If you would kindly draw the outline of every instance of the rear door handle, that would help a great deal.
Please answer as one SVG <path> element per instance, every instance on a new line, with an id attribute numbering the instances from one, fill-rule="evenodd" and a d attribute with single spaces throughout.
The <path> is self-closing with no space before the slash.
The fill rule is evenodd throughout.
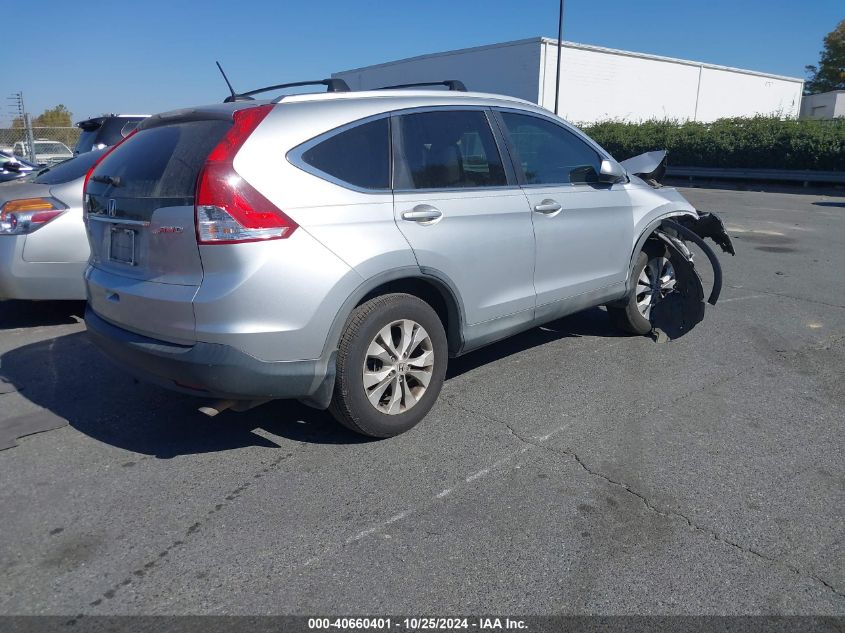
<path id="1" fill-rule="evenodd" d="M 415 222 L 423 224 L 424 223 L 434 222 L 442 217 L 442 212 L 435 208 L 429 205 L 417 205 L 413 210 L 404 212 L 401 215 L 403 220 Z"/>
<path id="2" fill-rule="evenodd" d="M 562 205 L 551 199 L 547 199 L 534 206 L 534 211 L 539 213 L 546 214 L 552 214 L 557 212 L 561 210 Z"/>

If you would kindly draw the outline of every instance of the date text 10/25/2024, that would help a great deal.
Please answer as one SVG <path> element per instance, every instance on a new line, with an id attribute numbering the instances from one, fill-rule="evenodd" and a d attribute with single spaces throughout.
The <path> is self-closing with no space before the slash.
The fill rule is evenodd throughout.
<path id="1" fill-rule="evenodd" d="M 472 618 L 454 617 L 419 617 L 399 618 L 377 617 L 342 617 L 338 618 L 308 618 L 308 629 L 315 630 L 328 630 L 332 629 L 349 630 L 388 630 L 396 628 L 412 630 L 524 630 L 528 628 L 524 620 L 507 618 L 491 617 Z"/>

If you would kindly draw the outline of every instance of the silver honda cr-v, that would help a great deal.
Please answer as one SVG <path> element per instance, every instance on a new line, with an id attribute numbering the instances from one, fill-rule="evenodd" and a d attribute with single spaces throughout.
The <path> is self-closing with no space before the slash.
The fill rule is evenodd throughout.
<path id="1" fill-rule="evenodd" d="M 659 306 L 678 295 L 686 307 L 703 299 L 685 242 L 705 235 L 731 247 L 719 220 L 710 214 L 700 214 L 676 191 L 647 180 L 660 161 L 638 170 L 627 169 L 577 129 L 534 104 L 504 96 L 441 90 L 381 90 L 285 96 L 272 102 L 243 100 L 151 116 L 95 166 L 86 183 L 86 224 L 93 255 L 85 272 L 89 305 L 85 318 L 91 336 L 106 354 L 138 376 L 179 391 L 247 405 L 275 398 L 294 398 L 331 411 L 346 427 L 381 438 L 409 430 L 427 414 L 442 388 L 448 359 L 578 310 L 604 304 L 620 327 L 636 334 L 650 332 Z"/>

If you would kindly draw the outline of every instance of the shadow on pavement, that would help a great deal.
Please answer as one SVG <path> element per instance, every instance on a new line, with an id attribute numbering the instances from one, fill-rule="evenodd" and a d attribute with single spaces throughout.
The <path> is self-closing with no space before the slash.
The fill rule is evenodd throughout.
<path id="1" fill-rule="evenodd" d="M 482 366 L 502 359 L 517 353 L 558 340 L 565 338 L 589 336 L 598 337 L 614 337 L 627 336 L 613 326 L 606 311 L 600 308 L 592 308 L 557 320 L 542 326 L 500 341 L 458 358 L 451 359 L 447 374 L 447 380 Z"/>
<path id="2" fill-rule="evenodd" d="M 0 330 L 28 327 L 60 325 L 75 323 L 84 316 L 85 302 L 81 301 L 23 301 L 9 300 L 0 302 Z"/>
<path id="3" fill-rule="evenodd" d="M 243 413 L 225 412 L 213 418 L 200 414 L 196 409 L 208 401 L 172 392 L 136 380 L 112 364 L 92 345 L 84 331 L 27 345 L 8 352 L 0 358 L 3 376 L 28 400 L 67 420 L 76 429 L 96 440 L 134 452 L 164 458 L 237 449 L 252 446 L 277 447 L 281 444 L 267 435 L 297 442 L 332 444 L 354 444 L 369 441 L 337 424 L 328 412 L 315 410 L 294 401 L 274 401 Z M 584 336 L 619 336 L 602 309 L 592 309 L 563 319 L 487 347 L 465 357 L 452 360 L 448 377 L 454 377 L 480 366 L 561 338 Z"/>
<path id="4" fill-rule="evenodd" d="M 3 354 L 0 360 L 3 376 L 29 401 L 67 420 L 74 428 L 95 439 L 120 448 L 161 458 L 170 458 L 181 455 L 221 451 L 253 446 L 278 447 L 279 443 L 257 432 L 294 441 L 333 444 L 352 444 L 367 440 L 343 428 L 326 412 L 312 409 L 293 401 L 274 401 L 244 413 L 225 412 L 212 419 L 196 411 L 206 400 L 180 394 L 138 381 L 111 363 L 90 342 L 84 331 L 23 346 Z"/>

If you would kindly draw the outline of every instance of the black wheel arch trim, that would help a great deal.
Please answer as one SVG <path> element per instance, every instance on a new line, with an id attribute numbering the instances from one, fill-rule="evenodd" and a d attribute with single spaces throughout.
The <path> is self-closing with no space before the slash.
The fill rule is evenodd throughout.
<path id="1" fill-rule="evenodd" d="M 448 322 L 447 334 L 450 355 L 457 355 L 463 346 L 463 329 L 465 321 L 465 313 L 463 303 L 455 285 L 449 277 L 441 271 L 428 267 L 406 266 L 384 271 L 365 280 L 348 296 L 337 313 L 332 323 L 323 353 L 324 358 L 336 351 L 345 325 L 353 311 L 367 296 L 380 287 L 390 283 L 406 280 L 413 281 L 415 280 L 430 284 L 438 290 L 443 298 L 447 310 Z"/>
<path id="2" fill-rule="evenodd" d="M 668 219 L 682 215 L 686 215 L 692 217 L 693 213 L 689 211 L 674 210 L 662 214 L 651 221 L 641 233 L 635 244 L 629 258 L 628 277 L 626 281 L 626 298 L 631 289 L 631 274 L 638 255 L 649 238 L 651 237 L 655 230 L 659 229 L 663 222 Z"/>
<path id="3" fill-rule="evenodd" d="M 630 257 L 628 278 L 626 282 L 626 295 L 630 292 L 632 281 L 631 273 L 638 254 L 643 248 L 648 239 L 653 236 L 665 238 L 659 234 L 661 227 L 669 229 L 698 245 L 702 250 L 710 263 L 714 273 L 714 285 L 708 300 L 711 305 L 715 305 L 720 295 L 722 284 L 722 273 L 721 266 L 714 252 L 704 241 L 704 237 L 709 237 L 720 246 L 721 250 L 735 256 L 735 249 L 721 219 L 715 213 L 696 211 L 695 213 L 674 211 L 662 214 L 650 223 L 641 234 L 636 243 Z M 671 242 L 667 241 L 668 246 L 675 248 Z"/>

